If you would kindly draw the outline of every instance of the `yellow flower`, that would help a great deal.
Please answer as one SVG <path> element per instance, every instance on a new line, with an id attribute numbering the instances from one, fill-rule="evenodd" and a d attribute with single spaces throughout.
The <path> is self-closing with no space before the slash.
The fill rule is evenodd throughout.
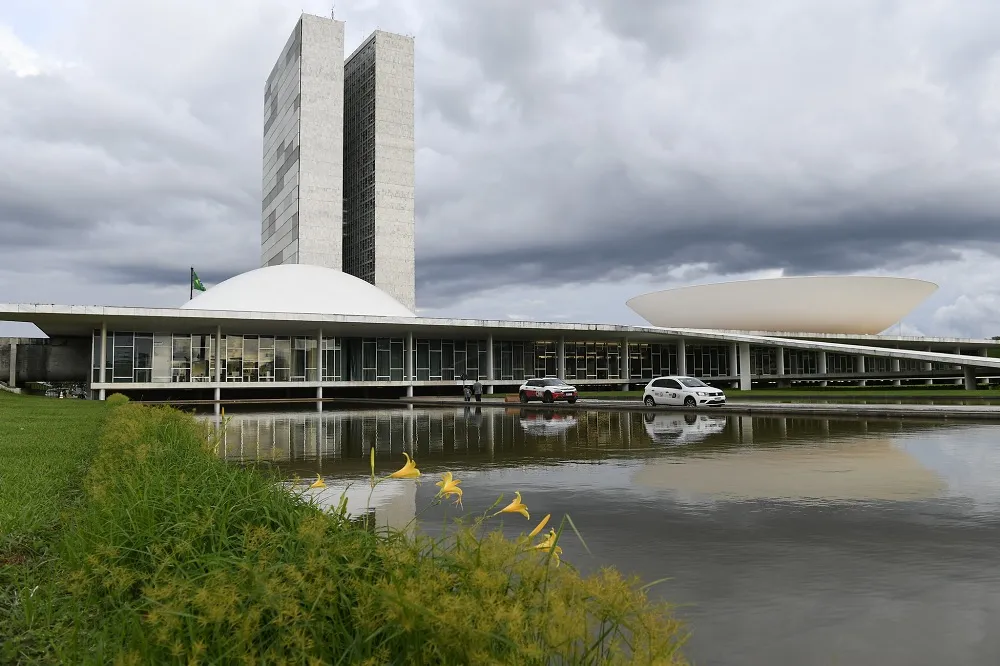
<path id="1" fill-rule="evenodd" d="M 317 480 L 313 482 L 310 486 L 311 489 L 324 488 L 327 486 L 321 476 L 317 473 Z"/>
<path id="2" fill-rule="evenodd" d="M 547 523 L 550 518 L 551 514 L 547 514 L 531 532 L 529 533 L 528 538 L 533 538 L 538 535 Z"/>
<path id="3" fill-rule="evenodd" d="M 550 529 L 548 536 L 545 539 L 533 547 L 536 549 L 551 553 L 551 555 L 557 567 L 559 564 L 559 558 L 562 552 L 562 548 L 555 544 L 557 536 L 554 529 Z"/>
<path id="4" fill-rule="evenodd" d="M 515 499 L 509 504 L 497 513 L 520 513 L 526 518 L 531 519 L 526 505 L 522 503 L 520 493 L 518 490 L 515 494 Z"/>
<path id="5" fill-rule="evenodd" d="M 410 479 L 414 479 L 420 477 L 420 471 L 416 467 L 416 463 L 404 452 L 403 454 L 407 461 L 403 467 L 395 472 L 389 475 L 389 478 Z"/>
<path id="6" fill-rule="evenodd" d="M 447 498 L 453 495 L 457 496 L 456 504 L 461 505 L 462 500 L 463 490 L 459 488 L 460 480 L 454 479 L 451 471 L 443 473 L 442 480 L 434 484 L 441 488 L 437 497 Z"/>

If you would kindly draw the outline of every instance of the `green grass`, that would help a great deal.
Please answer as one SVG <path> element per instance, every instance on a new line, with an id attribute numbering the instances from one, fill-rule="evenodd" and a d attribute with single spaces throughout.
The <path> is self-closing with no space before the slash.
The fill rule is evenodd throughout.
<path id="1" fill-rule="evenodd" d="M 99 402 L 78 400 L 59 400 L 17 395 L 0 390 L 0 565 L 6 559 L 20 559 L 33 547 L 43 547 L 43 541 L 57 529 L 61 513 L 78 497 L 86 464 L 95 451 L 96 434 L 106 412 L 106 406 Z"/>
<path id="2" fill-rule="evenodd" d="M 60 400 L 18 395 L 0 391 L 0 639 L 6 639 L 0 646 L 0 663 L 15 662 L 7 652 L 7 645 L 24 625 L 14 619 L 19 610 L 23 610 L 34 588 L 56 573 L 53 565 L 68 514 L 81 503 L 83 479 L 87 464 L 96 452 L 97 432 L 107 413 L 104 403 L 76 400 Z M 43 630 L 32 634 L 37 639 L 46 640 L 47 632 Z"/>
<path id="3" fill-rule="evenodd" d="M 610 568 L 585 579 L 567 565 L 557 567 L 525 537 L 510 539 L 481 525 L 458 527 L 445 539 L 377 533 L 337 512 L 322 512 L 280 488 L 272 477 L 224 464 L 211 448 L 208 427 L 174 409 L 126 405 L 110 408 L 83 481 L 83 500 L 66 503 L 33 493 L 31 501 L 50 517 L 66 509 L 66 521 L 46 562 L 32 568 L 20 566 L 21 575 L 0 618 L 3 663 L 211 663 L 524 664 L 685 663 L 680 651 L 685 633 L 667 605 L 651 603 L 636 580 L 625 580 Z M 94 448 L 94 426 L 66 445 L 63 457 L 74 462 L 47 468 L 59 494 L 74 486 L 72 476 Z M 61 400 L 34 410 L 60 422 Z M 30 430 L 50 431 L 44 415 Z M 38 438 L 18 431 L 12 441 Z"/>

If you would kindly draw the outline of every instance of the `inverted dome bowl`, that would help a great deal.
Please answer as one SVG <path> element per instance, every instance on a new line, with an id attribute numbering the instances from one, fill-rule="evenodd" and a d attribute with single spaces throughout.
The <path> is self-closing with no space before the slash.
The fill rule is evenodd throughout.
<path id="1" fill-rule="evenodd" d="M 810 333 L 877 334 L 889 328 L 939 288 L 934 283 L 908 278 L 860 276 L 817 276 L 776 278 L 711 284 L 659 291 L 637 296 L 627 301 L 627 305 L 654 326 L 674 328 Z"/>

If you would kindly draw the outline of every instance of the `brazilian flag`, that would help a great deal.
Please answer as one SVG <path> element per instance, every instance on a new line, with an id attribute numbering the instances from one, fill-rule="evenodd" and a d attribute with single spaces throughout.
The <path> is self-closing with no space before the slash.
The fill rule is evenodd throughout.
<path id="1" fill-rule="evenodd" d="M 198 276 L 193 267 L 191 269 L 191 292 L 197 290 L 203 292 L 207 290 L 204 285 Z"/>

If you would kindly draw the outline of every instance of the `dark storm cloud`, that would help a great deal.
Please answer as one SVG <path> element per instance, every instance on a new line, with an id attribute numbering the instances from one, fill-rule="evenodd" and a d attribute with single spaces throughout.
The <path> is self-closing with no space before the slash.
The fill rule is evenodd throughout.
<path id="1" fill-rule="evenodd" d="M 613 280 L 629 274 L 662 274 L 683 264 L 700 263 L 720 275 L 777 268 L 788 274 L 861 272 L 958 259 L 958 249 L 1000 240 L 1000 214 L 989 176 L 994 158 L 990 145 L 998 101 L 983 83 L 995 76 L 985 49 L 970 49 L 960 40 L 966 23 L 946 11 L 938 18 L 898 3 L 858 3 L 824 8 L 777 2 L 760 11 L 721 3 L 581 1 L 564 1 L 534 9 L 498 2 L 456 7 L 439 37 L 457 53 L 476 62 L 483 82 L 468 84 L 470 107 L 489 86 L 499 87 L 500 103 L 471 121 L 494 142 L 429 143 L 467 166 L 453 188 L 418 188 L 418 279 L 422 301 L 433 307 L 463 293 L 504 284 Z M 963 17 L 999 44 L 1000 30 L 980 22 L 996 12 L 983 3 Z M 437 98 L 425 90 L 424 111 L 433 112 Z M 596 11 L 603 34 L 586 18 Z M 857 16 L 865 12 L 874 33 Z"/>
<path id="2" fill-rule="evenodd" d="M 527 246 L 519 252 L 490 252 L 486 247 L 480 252 L 417 264 L 424 302 L 428 307 L 442 307 L 457 291 L 482 289 L 482 275 L 490 275 L 490 288 L 505 284 L 534 283 L 541 285 L 611 281 L 648 276 L 653 284 L 671 268 L 698 263 L 705 274 L 735 274 L 759 270 L 762 266 L 783 269 L 785 275 L 841 274 L 869 270 L 873 267 L 902 267 L 959 259 L 958 247 L 987 247 L 979 241 L 993 219 L 973 218 L 950 220 L 944 215 L 928 213 L 895 219 L 873 216 L 832 220 L 827 226 L 804 229 L 793 226 L 771 230 L 741 227 L 737 221 L 720 222 L 712 226 L 726 231 L 724 236 L 711 236 L 702 227 L 681 225 L 674 229 L 658 228 L 655 224 L 637 225 L 645 231 L 574 242 L 568 239 L 542 247 Z M 871 232 L 853 237 L 845 235 L 845 229 L 860 229 L 866 224 L 876 227 Z M 950 229 L 950 246 L 938 243 L 940 226 Z M 1000 225 L 994 225 L 988 234 L 1000 241 Z"/>
<path id="3" fill-rule="evenodd" d="M 864 0 L 818 3 L 778 0 L 764 4 L 684 0 L 427 1 L 385 0 L 370 6 L 337 8 L 348 27 L 348 53 L 374 28 L 416 34 L 418 300 L 423 307 L 444 306 L 500 285 L 649 281 L 650 288 L 682 266 L 695 266 L 698 279 L 778 269 L 790 274 L 900 270 L 950 261 L 970 245 L 1000 256 L 1000 224 L 996 132 L 1000 124 L 1000 5 L 985 0 L 954 6 Z M 299 12 L 278 0 L 148 3 L 93 0 L 77 6 L 58 42 L 79 66 L 39 65 L 30 77 L 0 73 L 0 164 L 0 264 L 31 274 L 31 266 L 57 262 L 79 275 L 82 302 L 100 301 L 104 284 L 184 288 L 190 264 L 210 283 L 258 265 L 262 85 Z M 0 65 L 23 51 L 5 44 L 0 30 Z M 304 0 L 304 10 L 327 15 L 327 2 Z"/>

